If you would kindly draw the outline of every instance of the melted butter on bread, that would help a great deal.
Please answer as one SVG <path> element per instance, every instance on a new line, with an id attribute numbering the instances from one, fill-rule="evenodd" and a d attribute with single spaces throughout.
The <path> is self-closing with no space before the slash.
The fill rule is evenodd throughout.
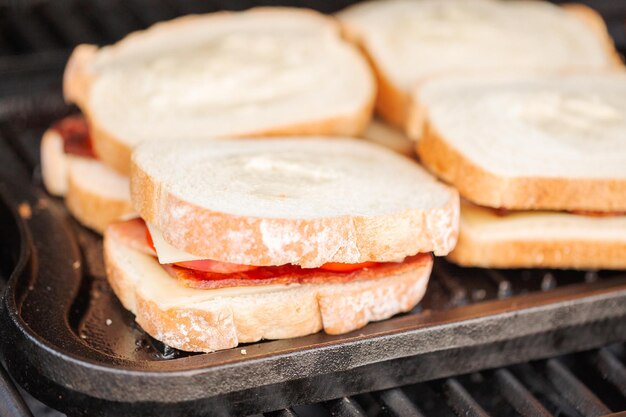
<path id="1" fill-rule="evenodd" d="M 618 96 L 599 95 L 591 91 L 587 94 L 575 93 L 567 93 L 556 91 L 544 91 L 527 94 L 524 100 L 513 106 L 513 111 L 522 121 L 552 137 L 581 146 L 597 146 L 599 140 L 604 144 L 622 142 L 621 132 L 626 131 L 626 98 Z"/>

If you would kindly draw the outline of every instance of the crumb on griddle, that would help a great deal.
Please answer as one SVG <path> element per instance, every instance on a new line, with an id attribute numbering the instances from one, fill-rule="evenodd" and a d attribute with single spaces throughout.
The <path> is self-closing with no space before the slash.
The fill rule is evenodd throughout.
<path id="1" fill-rule="evenodd" d="M 18 212 L 20 216 L 24 219 L 30 219 L 32 216 L 32 210 L 30 205 L 27 202 L 23 202 L 19 204 L 18 208 Z"/>

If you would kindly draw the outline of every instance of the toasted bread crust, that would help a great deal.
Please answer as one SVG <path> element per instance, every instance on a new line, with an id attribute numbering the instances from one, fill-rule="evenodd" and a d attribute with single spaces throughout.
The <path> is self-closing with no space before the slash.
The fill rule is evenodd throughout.
<path id="1" fill-rule="evenodd" d="M 224 262 L 252 265 L 279 265 L 288 263 L 311 267 L 317 267 L 327 262 L 354 263 L 369 261 L 383 262 L 397 260 L 418 253 L 433 252 L 438 255 L 445 255 L 453 248 L 456 240 L 459 211 L 459 201 L 457 193 L 451 193 L 447 204 L 440 209 L 413 210 L 371 218 L 364 216 L 343 216 L 305 219 L 248 217 L 219 212 L 192 204 L 169 192 L 166 186 L 154 179 L 137 164 L 133 162 L 131 178 L 131 197 L 134 207 L 143 219 L 159 228 L 168 242 L 178 248 L 195 255 Z M 296 242 L 289 238 L 281 252 L 270 248 L 265 240 L 268 234 L 299 236 Z M 241 241 L 230 238 L 234 235 L 245 236 L 246 249 L 242 250 Z M 407 233 L 410 229 L 420 233 Z"/>
<path id="2" fill-rule="evenodd" d="M 385 120 L 392 125 L 400 129 L 404 130 L 408 115 L 409 106 L 411 101 L 411 95 L 395 86 L 391 80 L 382 69 L 376 63 L 375 59 L 369 52 L 363 41 L 359 35 L 358 31 L 349 24 L 344 22 L 341 27 L 344 38 L 353 43 L 368 62 L 376 79 L 377 85 L 377 93 L 375 99 L 375 108 L 378 114 Z"/>
<path id="3" fill-rule="evenodd" d="M 583 22 L 591 29 L 592 29 L 597 38 L 603 43 L 604 49 L 607 55 L 610 56 L 613 62 L 616 67 L 624 67 L 624 63 L 619 53 L 616 48 L 613 40 L 609 33 L 603 18 L 597 11 L 583 4 L 575 3 L 570 3 L 561 5 L 565 10 Z"/>
<path id="4" fill-rule="evenodd" d="M 95 45 L 85 44 L 81 44 L 74 49 L 69 59 L 64 72 L 63 79 L 63 93 L 66 101 L 77 104 L 84 112 L 89 94 L 89 91 L 94 80 L 95 75 L 88 68 L 98 52 L 98 47 Z"/>
<path id="5" fill-rule="evenodd" d="M 403 274 L 362 283 L 299 286 L 294 294 L 290 289 L 256 295 L 253 302 L 246 302 L 245 296 L 233 296 L 227 299 L 221 298 L 214 302 L 203 302 L 202 307 L 161 309 L 154 300 L 146 299 L 115 254 L 122 244 L 111 234 L 106 232 L 104 243 L 105 261 L 109 282 L 124 306 L 136 315 L 136 320 L 146 332 L 170 346 L 187 351 L 202 351 L 206 352 L 234 347 L 241 343 L 255 342 L 263 338 L 276 339 L 296 337 L 314 333 L 323 329 L 329 334 L 339 334 L 357 329 L 372 321 L 381 320 L 414 307 L 423 297 L 432 266 L 432 258 L 426 258 L 423 266 Z"/>
<path id="6" fill-rule="evenodd" d="M 132 214 L 133 212 L 130 201 L 122 199 L 118 199 L 99 193 L 97 189 L 91 189 L 83 187 L 80 183 L 72 179 L 71 174 L 68 179 L 68 189 L 65 197 L 65 201 L 69 211 L 81 224 L 101 234 L 102 234 L 108 225 Z"/>
<path id="7" fill-rule="evenodd" d="M 394 85 L 386 74 L 377 66 L 372 64 L 378 85 L 378 91 L 376 101 L 376 110 L 385 120 L 396 127 L 404 130 L 406 126 L 410 104 L 410 95 Z"/>
<path id="8" fill-rule="evenodd" d="M 97 79 L 97 75 L 89 68 L 98 53 L 98 46 L 85 44 L 76 47 L 69 59 L 64 75 L 64 94 L 66 101 L 77 104 L 85 116 L 90 126 L 94 149 L 99 158 L 109 166 L 124 175 L 129 175 L 132 149 L 118 137 L 106 129 L 99 119 L 91 112 L 89 103 L 92 86 Z M 235 136 L 258 137 L 300 135 L 310 135 L 331 136 L 335 135 L 358 136 L 364 131 L 371 117 L 376 96 L 376 85 L 372 78 L 372 95 L 354 113 L 337 115 L 333 117 L 288 125 L 276 126 L 275 128 L 241 133 Z M 192 20 L 201 19 L 207 20 L 207 16 L 191 15 L 182 17 L 166 22 L 158 23 L 143 31 L 131 33 L 119 42 L 132 41 L 139 35 L 144 36 L 154 32 L 158 33 L 172 31 Z M 323 21 L 340 34 L 341 28 L 336 20 L 311 10 L 297 9 L 296 13 L 305 13 Z M 271 12 L 295 13 L 292 8 L 282 7 L 259 7 L 246 12 L 259 14 Z M 211 14 L 210 19 L 221 19 L 231 16 L 234 12 L 224 11 Z M 106 48 L 116 48 L 115 44 Z"/>
<path id="9" fill-rule="evenodd" d="M 492 268 L 535 268 L 610 269 L 626 269 L 626 243 L 594 240 L 508 240 L 486 241 L 474 238 L 470 233 L 465 233 L 462 228 L 456 248 L 446 257 L 451 261 L 462 266 Z"/>
<path id="10" fill-rule="evenodd" d="M 626 210 L 626 180 L 616 179 L 545 178 L 505 177 L 489 172 L 473 163 L 451 145 L 427 122 L 424 127 L 424 132 L 417 144 L 417 151 L 421 161 L 428 169 L 447 182 L 456 187 L 461 195 L 476 204 L 489 207 L 519 210 L 537 209 L 556 210 L 584 210 L 613 212 Z"/>

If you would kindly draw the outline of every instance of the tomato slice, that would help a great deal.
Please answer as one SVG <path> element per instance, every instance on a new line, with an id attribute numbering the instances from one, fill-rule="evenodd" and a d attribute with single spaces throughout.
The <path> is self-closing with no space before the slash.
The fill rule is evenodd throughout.
<path id="1" fill-rule="evenodd" d="M 377 262 L 366 262 L 350 264 L 346 263 L 340 263 L 331 262 L 320 265 L 320 269 L 337 272 L 349 272 L 360 269 L 374 266 Z"/>
<path id="2" fill-rule="evenodd" d="M 225 273 L 223 274 L 250 271 L 258 268 L 258 266 L 245 265 L 229 263 L 211 260 L 195 260 L 193 261 L 176 262 L 175 265 L 185 268 L 206 272 Z"/>

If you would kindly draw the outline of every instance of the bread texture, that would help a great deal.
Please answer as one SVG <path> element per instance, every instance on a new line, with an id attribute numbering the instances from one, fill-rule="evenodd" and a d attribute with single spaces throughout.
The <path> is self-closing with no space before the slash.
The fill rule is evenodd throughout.
<path id="1" fill-rule="evenodd" d="M 105 232 L 104 247 L 105 261 L 109 282 L 124 306 L 135 314 L 137 323 L 149 334 L 166 344 L 181 350 L 210 352 L 264 339 L 278 339 L 302 336 L 324 330 L 330 334 L 345 333 L 359 328 L 372 321 L 382 320 L 400 312 L 410 311 L 424 295 L 432 266 L 432 258 L 425 256 L 423 264 L 404 274 L 372 280 L 338 284 L 304 285 L 275 285 L 227 288 L 216 290 L 189 289 L 167 274 L 155 258 L 125 246 L 117 234 L 114 225 Z"/>
<path id="2" fill-rule="evenodd" d="M 216 137 L 310 135 L 358 135 L 364 130 L 371 116 L 376 90 L 375 81 L 367 62 L 352 44 L 342 39 L 339 27 L 334 20 L 312 11 L 286 8 L 260 8 L 242 12 L 227 12 L 178 18 L 129 35 L 115 45 L 99 49 L 91 45 L 79 45 L 69 60 L 64 77 L 65 99 L 76 102 L 88 119 L 96 152 L 104 162 L 121 173 L 128 174 L 131 150 L 138 144 L 145 141 L 204 139 Z"/>
<path id="3" fill-rule="evenodd" d="M 509 1 L 487 0 L 390 0 L 366 2 L 352 6 L 338 14 L 346 35 L 362 48 L 372 63 L 379 85 L 376 109 L 389 122 L 404 129 L 412 102 L 412 90 L 429 79 L 454 75 L 524 71 L 560 72 L 574 70 L 597 70 L 623 66 L 601 17 L 591 9 L 581 5 L 556 6 L 547 2 L 520 0 Z"/>
<path id="4" fill-rule="evenodd" d="M 531 267 L 587 269 L 626 269 L 626 215 L 598 216 L 546 211 L 526 212 L 510 212 L 503 215 L 486 208 L 463 202 L 461 210 L 461 224 L 458 244 L 447 258 L 463 266 L 498 268 L 527 268 Z"/>
<path id="5" fill-rule="evenodd" d="M 426 124 L 416 148 L 423 164 L 441 178 L 455 186 L 463 197 L 479 205 L 519 210 L 537 209 L 556 210 L 588 210 L 614 212 L 626 210 L 626 76 L 622 74 L 595 75 L 584 74 L 575 76 L 543 77 L 538 76 L 439 80 L 428 83 L 417 93 L 426 110 Z"/>
<path id="6" fill-rule="evenodd" d="M 455 245 L 458 223 L 458 192 L 440 183 L 413 161 L 384 148 L 357 139 L 341 138 L 293 138 L 286 140 L 277 138 L 263 139 L 214 140 L 209 148 L 203 141 L 187 142 L 183 148 L 177 143 L 147 143 L 138 147 L 132 156 L 131 195 L 134 208 L 145 221 L 157 227 L 167 242 L 178 249 L 203 258 L 245 265 L 279 265 L 288 263 L 309 267 L 317 267 L 328 262 L 350 263 L 395 261 L 417 253 L 433 252 L 437 255 L 446 255 Z"/>
<path id="7" fill-rule="evenodd" d="M 414 141 L 413 141 L 401 130 L 385 122 L 378 119 L 373 119 L 361 137 L 369 141 L 383 146 L 405 156 L 414 158 L 416 154 Z"/>
<path id="8" fill-rule="evenodd" d="M 67 182 L 67 192 L 65 196 L 66 205 L 73 216 L 82 224 L 99 233 L 103 233 L 106 227 L 117 220 L 134 217 L 135 215 L 130 203 L 129 181 L 128 177 L 123 176 L 107 167 L 102 162 L 93 159 L 77 157 L 70 157 Z"/>
<path id="9" fill-rule="evenodd" d="M 65 154 L 63 140 L 60 134 L 55 129 L 47 129 L 43 134 L 40 147 L 40 153 L 42 178 L 45 188 L 51 195 L 58 196 L 64 196 L 67 191 L 69 166 L 71 157 Z"/>

